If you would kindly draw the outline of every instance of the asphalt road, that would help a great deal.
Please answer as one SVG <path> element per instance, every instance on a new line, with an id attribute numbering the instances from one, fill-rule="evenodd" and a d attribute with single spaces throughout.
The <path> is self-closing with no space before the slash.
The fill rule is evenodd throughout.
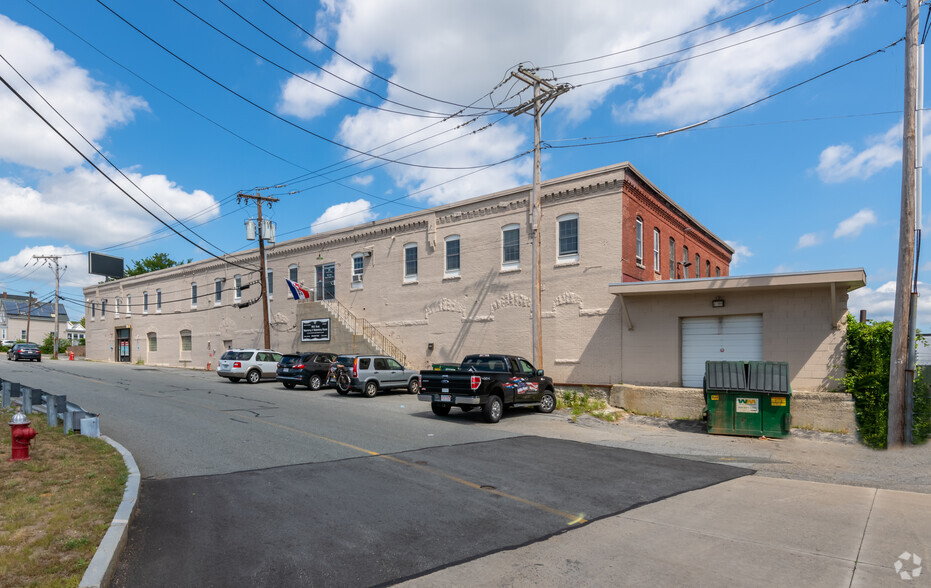
<path id="1" fill-rule="evenodd" d="M 113 586 L 364 586 L 394 583 L 497 552 L 536 542 L 642 505 L 752 473 L 748 469 L 523 433 L 515 429 L 546 431 L 548 425 L 565 419 L 521 409 L 509 411 L 499 425 L 484 424 L 479 414 L 455 411 L 447 418 L 436 418 L 426 404 L 405 393 L 387 393 L 370 400 L 357 395 L 341 397 L 331 391 L 288 390 L 275 383 L 234 384 L 206 372 L 84 362 L 46 361 L 41 364 L 0 364 L 0 376 L 54 393 L 67 393 L 69 400 L 101 415 L 101 430 L 130 449 L 144 475 L 139 503 L 114 580 Z"/>

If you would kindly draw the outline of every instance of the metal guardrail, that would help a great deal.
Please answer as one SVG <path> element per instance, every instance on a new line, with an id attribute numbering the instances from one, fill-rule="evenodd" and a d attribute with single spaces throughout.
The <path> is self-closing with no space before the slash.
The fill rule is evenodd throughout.
<path id="1" fill-rule="evenodd" d="M 99 437 L 99 414 L 89 412 L 78 405 L 67 400 L 65 395 L 54 395 L 37 388 L 26 386 L 19 383 L 0 379 L 0 407 L 7 408 L 15 404 L 19 404 L 24 414 L 31 414 L 37 412 L 45 412 L 49 427 L 56 427 L 61 419 L 63 426 L 63 433 L 67 434 L 76 431 L 85 436 Z"/>
<path id="2" fill-rule="evenodd" d="M 408 368 L 406 354 L 395 344 L 368 321 L 363 318 L 356 317 L 350 310 L 336 299 L 321 301 L 333 315 L 346 325 L 354 334 L 361 335 L 367 339 L 382 352 L 395 358 L 403 365 Z"/>

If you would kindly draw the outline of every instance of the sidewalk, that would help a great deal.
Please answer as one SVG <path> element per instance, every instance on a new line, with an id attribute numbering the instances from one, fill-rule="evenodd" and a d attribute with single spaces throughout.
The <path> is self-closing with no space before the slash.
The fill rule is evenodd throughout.
<path id="1" fill-rule="evenodd" d="M 746 467 L 758 473 L 681 495 L 597 521 L 538 543 L 491 555 L 405 582 L 402 586 L 418 587 L 450 585 L 529 587 L 586 586 L 768 586 L 906 587 L 931 586 L 931 445 L 899 451 L 875 451 L 858 444 L 854 436 L 798 430 L 782 440 L 707 435 L 702 423 L 631 416 L 618 425 L 583 417 L 570 427 L 554 420 L 546 434 L 580 441 Z"/>
<path id="2" fill-rule="evenodd" d="M 406 582 L 401 586 L 511 586 L 515 587 L 600 586 L 871 586 L 931 586 L 926 559 L 931 557 L 931 495 L 924 494 L 750 476 L 681 495 L 598 521 L 538 543 L 492 555 Z M 910 555 L 897 574 L 894 566 L 905 551 Z M 911 577 L 916 568 L 921 568 L 918 577 Z M 908 582 L 898 574 L 909 574 Z M 919 555 L 920 567 L 912 554 Z"/>

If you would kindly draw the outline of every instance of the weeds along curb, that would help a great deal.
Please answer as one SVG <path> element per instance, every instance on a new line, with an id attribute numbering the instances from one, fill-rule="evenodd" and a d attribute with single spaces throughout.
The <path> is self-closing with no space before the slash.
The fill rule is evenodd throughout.
<path id="1" fill-rule="evenodd" d="M 125 544 L 128 531 L 128 526 L 136 507 L 141 478 L 140 472 L 132 455 L 126 448 L 110 438 L 102 435 L 101 438 L 116 449 L 121 454 L 129 472 L 122 500 L 107 531 L 83 576 L 79 586 L 83 588 L 98 588 L 108 585 L 117 559 Z"/>

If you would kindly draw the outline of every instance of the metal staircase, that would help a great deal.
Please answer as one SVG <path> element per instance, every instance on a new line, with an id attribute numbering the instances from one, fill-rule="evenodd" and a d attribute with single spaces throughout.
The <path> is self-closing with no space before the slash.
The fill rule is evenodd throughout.
<path id="1" fill-rule="evenodd" d="M 405 353 L 395 344 L 368 321 L 363 318 L 356 317 L 350 310 L 336 299 L 319 301 L 333 317 L 340 321 L 353 335 L 361 336 L 382 353 L 393 357 L 403 365 L 407 366 L 407 358 Z"/>

